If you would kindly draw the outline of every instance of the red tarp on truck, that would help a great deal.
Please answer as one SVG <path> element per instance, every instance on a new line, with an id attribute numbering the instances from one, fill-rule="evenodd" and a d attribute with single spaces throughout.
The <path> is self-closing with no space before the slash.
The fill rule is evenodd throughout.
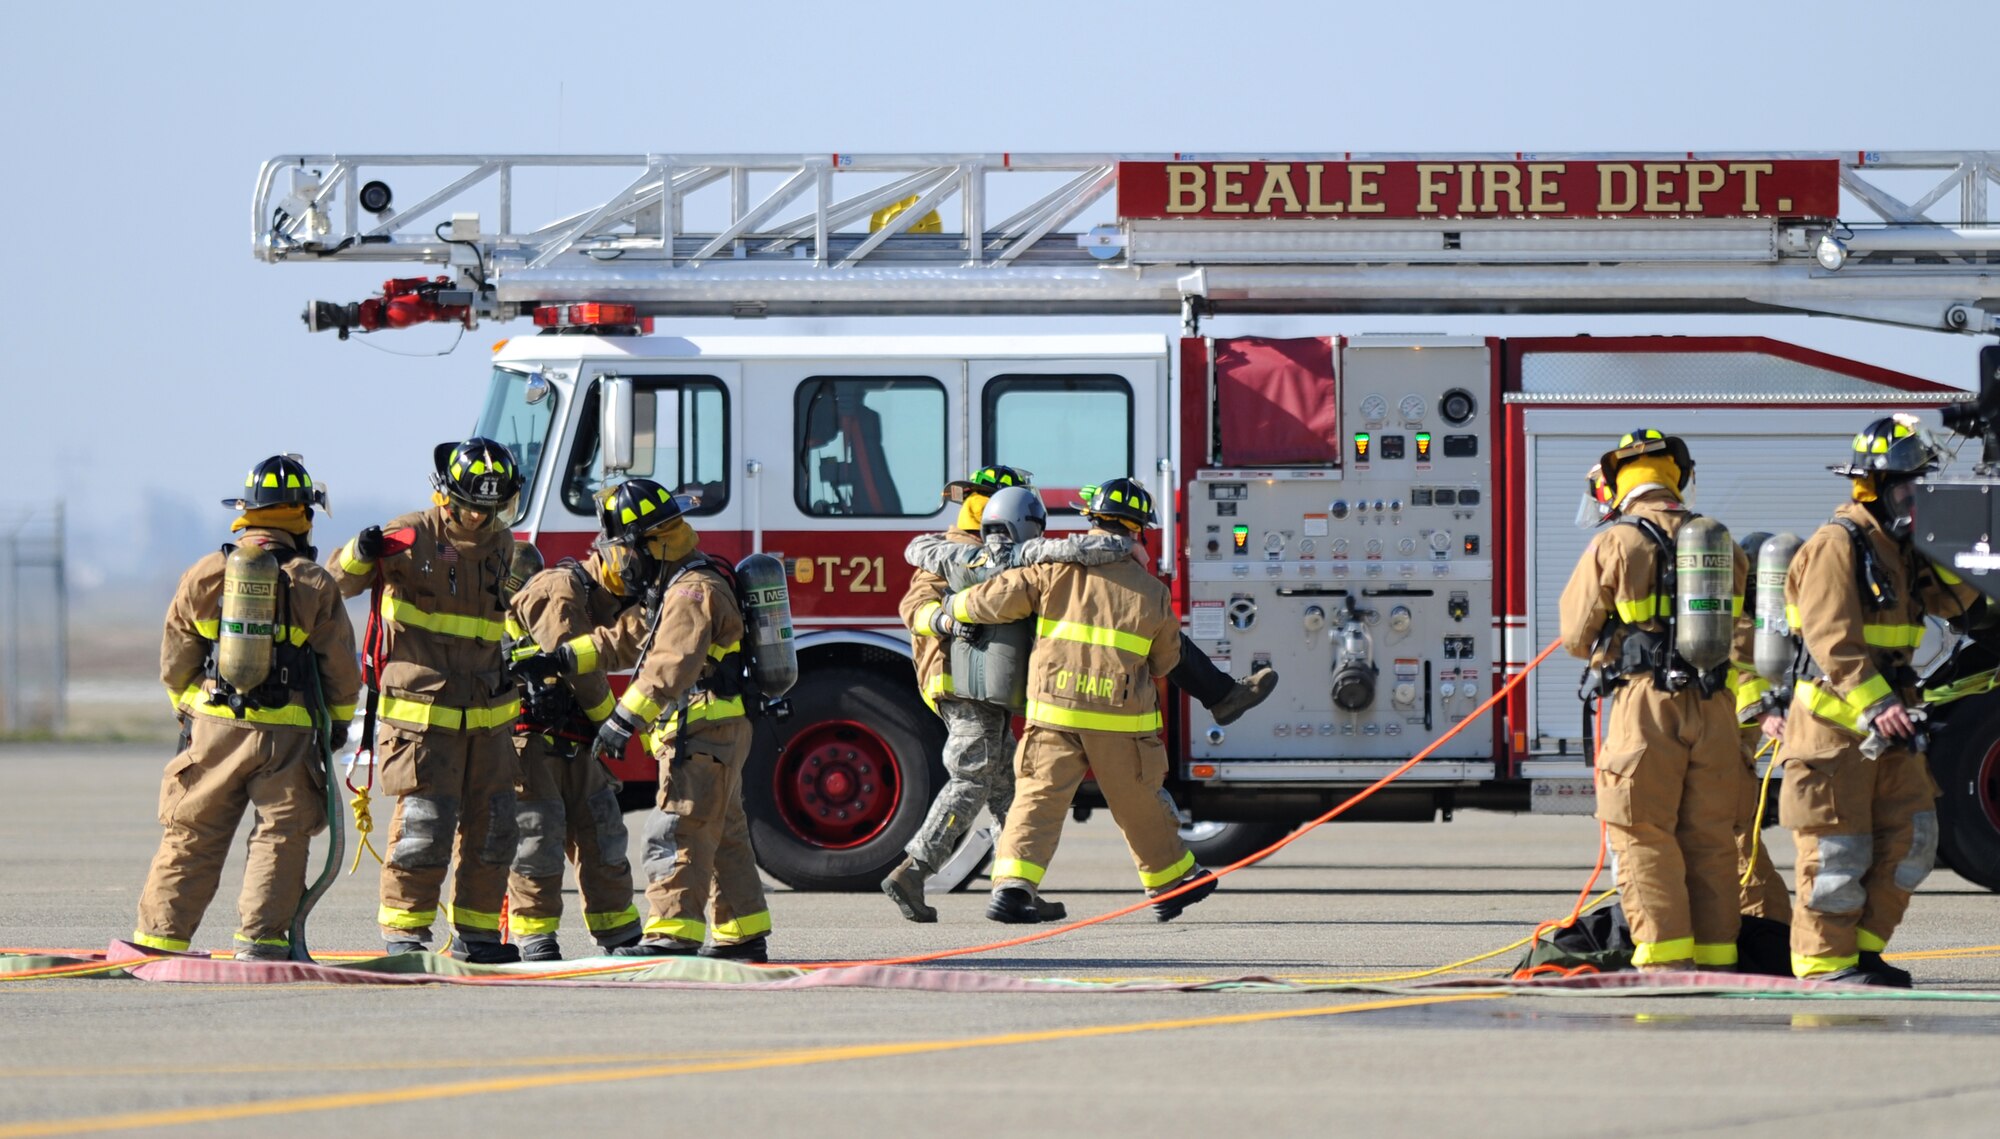
<path id="1" fill-rule="evenodd" d="M 1336 464 L 1341 454 L 1334 372 L 1334 341 L 1329 337 L 1284 339 L 1249 337 L 1214 340 L 1216 385 L 1221 435 L 1221 463 L 1226 466 Z"/>

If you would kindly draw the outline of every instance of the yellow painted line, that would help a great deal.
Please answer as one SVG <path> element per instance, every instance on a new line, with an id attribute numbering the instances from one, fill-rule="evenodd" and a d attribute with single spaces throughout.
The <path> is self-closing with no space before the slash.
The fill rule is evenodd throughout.
<path id="1" fill-rule="evenodd" d="M 798 1067 L 820 1064 L 1231 1025 L 1480 1000 L 1503 999 L 1506 994 L 1477 993 L 1408 998 L 1310 1008 L 1003 1034 L 954 1040 L 916 1041 L 788 1051 L 743 1059 L 649 1065 L 417 1085 L 404 1088 L 295 1097 L 198 1107 L 30 1122 L 0 1126 L 0 1139 L 132 1130 L 503 1093 L 679 1076 Z"/>
<path id="2" fill-rule="evenodd" d="M 1924 951 L 1903 951 L 1884 954 L 1885 960 L 1923 960 L 1978 956 L 1988 956 L 2000 954 L 2000 945 L 1940 949 Z"/>
<path id="3" fill-rule="evenodd" d="M 766 1055 L 757 1050 L 718 1050 L 680 1052 L 553 1056 L 542 1057 L 446 1060 L 405 1058 L 390 1061 L 366 1062 L 273 1064 L 152 1065 L 85 1067 L 0 1067 L 0 1080 L 67 1078 L 134 1077 L 169 1077 L 315 1073 L 510 1068 L 567 1067 L 676 1061 L 731 1059 Z"/>

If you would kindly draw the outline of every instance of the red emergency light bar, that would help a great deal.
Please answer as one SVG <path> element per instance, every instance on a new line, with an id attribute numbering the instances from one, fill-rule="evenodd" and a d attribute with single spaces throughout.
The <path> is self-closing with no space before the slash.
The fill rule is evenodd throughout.
<path id="1" fill-rule="evenodd" d="M 634 305 L 597 302 L 587 302 L 565 305 L 538 306 L 534 311 L 533 321 L 536 326 L 546 328 L 594 328 L 637 329 L 644 333 L 651 333 L 653 329 L 652 318 L 639 319 Z"/>

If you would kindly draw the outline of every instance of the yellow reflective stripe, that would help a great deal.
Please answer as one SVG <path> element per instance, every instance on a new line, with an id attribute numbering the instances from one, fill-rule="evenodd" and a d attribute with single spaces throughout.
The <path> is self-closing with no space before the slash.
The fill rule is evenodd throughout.
<path id="1" fill-rule="evenodd" d="M 991 865 L 989 876 L 991 881 L 1018 880 L 1037 885 L 1041 884 L 1047 868 L 1033 863 L 1015 859 L 995 859 Z"/>
<path id="2" fill-rule="evenodd" d="M 1634 966 L 1650 964 L 1693 960 L 1696 950 L 1693 937 L 1686 937 L 1651 943 L 1640 942 L 1636 945 L 1632 960 Z"/>
<path id="3" fill-rule="evenodd" d="M 740 651 L 741 646 L 740 641 L 723 645 L 711 644 L 708 650 L 708 655 L 712 661 L 721 661 L 729 655 Z"/>
<path id="4" fill-rule="evenodd" d="M 403 910 L 384 905 L 378 908 L 377 925 L 387 928 L 413 930 L 427 930 L 436 918 L 436 910 L 414 911 Z"/>
<path id="5" fill-rule="evenodd" d="M 1866 735 L 1866 729 L 1860 718 L 1864 708 L 1853 708 L 1838 696 L 1822 688 L 1812 681 L 1801 680 L 1795 685 L 1794 698 L 1811 713 L 1856 733 Z"/>
<path id="6" fill-rule="evenodd" d="M 743 916 L 731 921 L 715 923 L 711 928 L 714 937 L 717 942 L 746 940 L 753 937 L 769 933 L 772 929 L 772 919 L 769 910 Z"/>
<path id="7" fill-rule="evenodd" d="M 1736 617 L 1742 617 L 1744 610 L 1744 598 L 1739 595 L 1732 595 L 1732 615 Z"/>
<path id="8" fill-rule="evenodd" d="M 1693 947 L 1693 959 L 1698 966 L 1729 966 L 1737 964 L 1739 959 L 1738 950 L 1736 943 L 1707 944 L 1696 942 Z"/>
<path id="9" fill-rule="evenodd" d="M 934 637 L 935 633 L 932 624 L 932 619 L 942 608 L 942 603 L 935 601 L 923 603 L 913 618 L 910 630 L 915 637 Z"/>
<path id="10" fill-rule="evenodd" d="M 1135 732 L 1158 731 L 1162 724 L 1162 718 L 1157 710 L 1147 713 L 1131 714 L 1085 711 L 1067 708 L 1030 699 L 1025 714 L 1028 720 L 1051 726 L 1113 732 Z"/>
<path id="11" fill-rule="evenodd" d="M 1115 648 L 1142 657 L 1148 655 L 1152 646 L 1152 639 L 1109 628 L 1088 625 L 1084 623 L 1037 618 L 1037 634 L 1041 637 Z"/>
<path id="12" fill-rule="evenodd" d="M 508 920 L 508 927 L 511 933 L 517 936 L 523 936 L 556 933 L 560 925 L 560 916 L 548 917 L 530 917 L 509 911 Z"/>
<path id="13" fill-rule="evenodd" d="M 1934 574 L 1942 584 L 1954 586 L 1963 584 L 1963 579 L 1938 563 L 1932 562 L 1931 567 Z"/>
<path id="14" fill-rule="evenodd" d="M 283 625 L 272 625 L 271 629 L 274 641 L 288 641 L 293 647 L 300 647 L 306 644 L 308 637 L 308 631 L 302 628 Z M 219 640 L 221 629 L 219 620 L 207 620 L 197 619 L 194 625 L 199 636 L 211 641 Z"/>
<path id="15" fill-rule="evenodd" d="M 1672 611 L 1671 600 L 1657 595 L 1651 595 L 1643 598 L 1616 600 L 1614 604 L 1618 618 L 1628 624 L 1638 624 L 1669 616 Z"/>
<path id="16" fill-rule="evenodd" d="M 188 950 L 190 944 L 188 940 L 155 936 L 135 930 L 130 940 L 136 944 L 155 949 L 174 952 L 182 952 Z"/>
<path id="17" fill-rule="evenodd" d="M 251 944 L 272 947 L 289 948 L 290 944 L 288 937 L 268 938 L 249 938 L 237 932 L 233 937 L 234 941 L 246 944 Z"/>
<path id="18" fill-rule="evenodd" d="M 690 705 L 686 712 L 685 721 L 690 724 L 746 717 L 746 710 L 740 697 L 726 700 L 712 699 Z M 657 729 L 647 736 L 648 745 L 657 749 L 664 741 L 674 738 L 679 731 L 683 717 L 677 714 L 668 716 Z"/>
<path id="19" fill-rule="evenodd" d="M 954 619 L 964 624 L 974 624 L 966 605 L 964 591 L 951 595 L 951 612 Z"/>
<path id="20" fill-rule="evenodd" d="M 565 644 L 575 657 L 575 672 L 580 673 L 589 673 L 597 670 L 599 663 L 599 655 L 596 643 L 593 637 L 587 634 L 570 639 Z"/>
<path id="21" fill-rule="evenodd" d="M 356 705 L 349 702 L 349 704 L 337 704 L 329 705 L 329 714 L 331 719 L 336 722 L 351 721 L 354 716 Z"/>
<path id="22" fill-rule="evenodd" d="M 355 539 L 339 548 L 339 567 L 347 574 L 357 576 L 369 574 L 374 568 L 375 562 L 360 558 L 355 551 Z"/>
<path id="23" fill-rule="evenodd" d="M 466 927 L 497 932 L 500 928 L 500 914 L 465 909 L 454 906 L 447 906 L 447 919 L 454 927 Z"/>
<path id="24" fill-rule="evenodd" d="M 1795 977 L 1806 978 L 1816 975 L 1836 972 L 1842 969 L 1856 967 L 1859 963 L 1858 954 L 1842 956 L 1816 956 L 1802 955 L 1794 953 L 1791 957 L 1792 969 Z"/>
<path id="25" fill-rule="evenodd" d="M 497 643 L 503 640 L 506 634 L 504 623 L 480 617 L 430 613 L 396 596 L 385 596 L 382 602 L 382 616 L 404 626 L 444 635 Z"/>
<path id="26" fill-rule="evenodd" d="M 1800 610 L 1795 604 L 1787 603 L 1785 607 L 1785 614 L 1788 627 L 1796 632 L 1803 624 Z"/>
<path id="27" fill-rule="evenodd" d="M 1143 886 L 1148 889 L 1156 889 L 1174 882 L 1188 874 L 1195 867 L 1195 858 L 1192 852 L 1188 851 L 1171 866 L 1164 870 L 1153 872 L 1140 871 L 1139 876 Z"/>
<path id="28" fill-rule="evenodd" d="M 196 619 L 195 626 L 197 633 L 202 637 L 211 641 L 219 639 L 219 621 L 215 619 Z"/>
<path id="29" fill-rule="evenodd" d="M 1758 704 L 1763 696 L 1772 689 L 1772 685 L 1755 672 L 1742 669 L 1740 666 L 1732 666 L 1732 685 L 1735 696 L 1735 706 L 1739 715 Z"/>
<path id="30" fill-rule="evenodd" d="M 1991 691 L 2000 686 L 2000 671 L 1986 670 L 1960 679 L 1949 684 L 1924 690 L 1924 701 L 1925 705 L 1939 705 L 1969 696 Z"/>
<path id="31" fill-rule="evenodd" d="M 660 716 L 661 706 L 636 686 L 629 686 L 619 701 L 619 706 L 632 713 L 643 724 L 649 724 Z"/>
<path id="32" fill-rule="evenodd" d="M 615 701 L 611 693 L 607 690 L 602 700 L 588 708 L 584 709 L 585 715 L 594 723 L 601 723 L 609 717 L 615 705 Z"/>
<path id="33" fill-rule="evenodd" d="M 511 639 L 518 640 L 527 637 L 529 630 L 518 621 L 513 615 L 509 614 L 505 619 L 504 626 L 507 637 Z"/>
<path id="34" fill-rule="evenodd" d="M 383 695 L 378 708 L 381 718 L 428 728 L 441 728 L 449 730 L 480 730 L 511 724 L 519 717 L 520 703 L 516 700 L 485 708 L 462 709 Z"/>
<path id="35" fill-rule="evenodd" d="M 1846 703 L 1854 709 L 1857 714 L 1865 711 L 1876 703 L 1893 695 L 1893 690 L 1888 679 L 1878 673 L 1855 687 L 1853 691 L 1846 699 Z"/>
<path id="36" fill-rule="evenodd" d="M 643 934 L 650 936 L 669 936 L 692 942 L 700 942 L 706 939 L 706 926 L 700 919 L 678 918 L 665 918 L 651 915 L 646 922 L 642 930 Z"/>
<path id="37" fill-rule="evenodd" d="M 1887 648 L 1914 648 L 1920 643 L 1924 630 L 1922 625 L 1908 625 L 1870 624 L 1863 627 L 1864 642 L 1872 647 Z"/>
<path id="38" fill-rule="evenodd" d="M 1886 949 L 1887 943 L 1885 939 L 1864 928 L 1857 928 L 1857 948 L 1861 951 L 1880 953 Z"/>
<path id="39" fill-rule="evenodd" d="M 586 911 L 584 916 L 586 925 L 589 930 L 599 932 L 618 928 L 638 922 L 639 916 L 635 906 L 629 905 L 622 910 L 609 913 L 594 913 Z"/>
<path id="40" fill-rule="evenodd" d="M 208 703 L 206 691 L 199 683 L 183 691 L 175 705 L 191 712 L 234 722 L 308 727 L 312 725 L 311 712 L 303 704 L 291 703 L 275 708 L 245 708 L 243 718 L 236 717 L 226 705 Z M 350 706 L 348 718 L 352 715 Z"/>

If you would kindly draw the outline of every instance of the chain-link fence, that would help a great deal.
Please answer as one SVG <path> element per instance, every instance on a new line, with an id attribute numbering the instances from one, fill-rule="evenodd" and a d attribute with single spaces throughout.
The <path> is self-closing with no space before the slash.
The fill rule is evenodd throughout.
<path id="1" fill-rule="evenodd" d="M 65 518 L 61 502 L 37 506 L 0 505 L 0 733 L 59 733 L 64 729 L 67 680 L 68 597 L 65 570 Z"/>

